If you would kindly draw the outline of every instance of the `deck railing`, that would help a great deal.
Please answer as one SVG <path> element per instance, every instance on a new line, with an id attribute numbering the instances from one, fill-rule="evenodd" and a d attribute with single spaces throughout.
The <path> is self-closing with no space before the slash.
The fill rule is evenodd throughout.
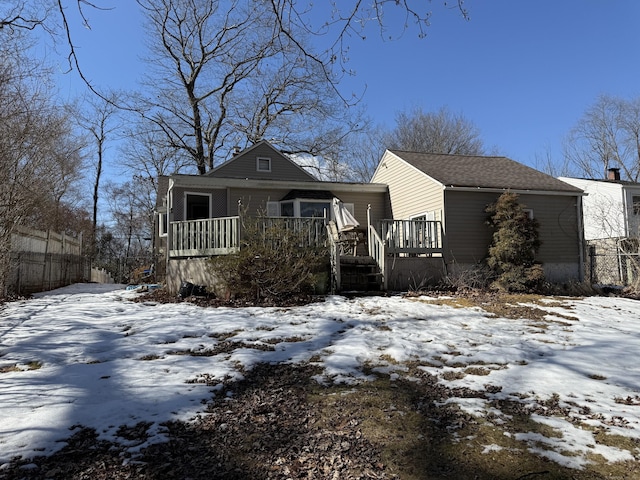
<path id="1" fill-rule="evenodd" d="M 231 217 L 171 222 L 170 257 L 181 257 L 223 255 L 237 252 L 241 246 L 242 230 L 240 216 Z M 443 252 L 443 237 L 441 221 L 409 220 L 381 220 L 380 224 L 379 235 L 371 235 L 377 231 L 370 226 L 368 237 L 370 243 L 375 243 L 374 253 L 378 260 L 384 262 L 383 257 L 389 254 L 400 254 L 438 256 Z M 261 226 L 266 229 L 276 226 L 282 226 L 297 233 L 303 233 L 297 239 L 302 247 L 327 245 L 327 237 L 326 222 L 324 218 L 268 217 L 261 219 Z"/>
<path id="2" fill-rule="evenodd" d="M 325 246 L 327 242 L 326 220 L 322 217 L 265 217 L 258 220 L 260 227 L 266 230 L 273 228 L 277 230 L 283 229 L 297 234 L 295 240 L 300 243 L 300 247 L 312 247 Z"/>
<path id="3" fill-rule="evenodd" d="M 239 217 L 230 217 L 171 222 L 170 235 L 171 233 L 170 256 L 175 257 L 206 256 L 228 254 L 237 252 L 240 245 L 240 226 Z"/>
<path id="4" fill-rule="evenodd" d="M 224 255 L 235 253 L 239 250 L 243 233 L 240 218 L 240 216 L 172 222 L 170 232 L 171 237 L 170 252 L 170 257 L 186 257 Z M 326 239 L 325 218 L 266 217 L 259 220 L 259 227 L 265 229 L 281 227 L 299 234 L 296 239 L 300 243 L 300 247 L 319 246 L 325 245 Z"/>
<path id="5" fill-rule="evenodd" d="M 386 245 L 386 252 L 390 254 L 406 254 L 427 255 L 442 254 L 443 248 L 442 240 L 443 238 L 441 221 L 419 220 L 382 220 L 380 223 L 380 236 Z"/>

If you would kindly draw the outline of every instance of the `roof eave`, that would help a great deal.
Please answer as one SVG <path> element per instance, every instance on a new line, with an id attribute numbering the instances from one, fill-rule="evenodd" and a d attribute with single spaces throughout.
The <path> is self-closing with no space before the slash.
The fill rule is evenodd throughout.
<path id="1" fill-rule="evenodd" d="M 224 188 L 259 188 L 263 189 L 276 188 L 280 189 L 327 190 L 353 190 L 367 192 L 387 192 L 387 185 L 378 183 L 354 183 L 342 182 L 308 181 L 268 180 L 201 176 L 199 175 L 173 175 L 171 178 L 172 187 Z"/>
<path id="2" fill-rule="evenodd" d="M 491 193 L 503 193 L 509 191 L 517 194 L 540 195 L 551 195 L 574 196 L 585 196 L 586 192 L 580 191 L 552 190 L 538 190 L 520 189 L 506 188 L 484 187 L 455 186 L 453 185 L 444 185 L 442 190 L 453 191 L 461 191 L 476 192 L 481 191 Z"/>

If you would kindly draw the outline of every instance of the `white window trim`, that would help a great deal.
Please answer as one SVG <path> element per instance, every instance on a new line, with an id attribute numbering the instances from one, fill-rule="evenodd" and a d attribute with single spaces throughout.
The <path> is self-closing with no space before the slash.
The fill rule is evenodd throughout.
<path id="1" fill-rule="evenodd" d="M 410 216 L 409 215 L 409 220 L 417 220 L 432 221 L 436 221 L 436 211 L 428 211 L 422 213 Z"/>
<path id="2" fill-rule="evenodd" d="M 187 196 L 190 195 L 197 196 L 208 197 L 209 201 L 209 216 L 211 216 L 213 210 L 212 199 L 212 194 L 210 193 L 199 192 L 189 191 L 185 191 L 183 195 L 183 219 L 186 220 L 187 218 Z"/>
<path id="3" fill-rule="evenodd" d="M 310 203 L 331 203 L 328 200 L 299 198 L 295 198 L 293 199 L 276 202 L 267 202 L 267 210 L 271 209 L 276 207 L 268 205 L 271 204 L 277 204 L 278 208 L 279 216 L 281 215 L 281 203 L 293 203 L 293 218 L 301 218 L 301 202 Z M 350 213 L 354 214 L 354 203 L 345 203 L 344 205 Z M 326 217 L 328 220 L 333 219 L 333 209 L 329 207 L 326 212 Z M 316 218 L 322 218 L 321 216 Z"/>
<path id="4" fill-rule="evenodd" d="M 271 172 L 272 168 L 271 158 L 267 157 L 256 157 L 256 171 L 259 172 L 263 172 L 267 173 Z M 261 165 L 261 161 L 267 161 L 268 163 L 268 169 L 264 169 L 260 168 Z"/>
<path id="5" fill-rule="evenodd" d="M 158 213 L 158 230 L 159 237 L 167 237 L 168 233 L 168 213 Z M 166 224 L 166 228 L 165 230 L 165 226 Z"/>

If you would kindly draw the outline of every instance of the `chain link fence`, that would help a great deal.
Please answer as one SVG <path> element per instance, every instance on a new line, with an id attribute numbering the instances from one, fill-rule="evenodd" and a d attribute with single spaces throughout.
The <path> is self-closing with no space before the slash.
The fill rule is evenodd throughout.
<path id="1" fill-rule="evenodd" d="M 635 286 L 640 286 L 640 253 L 632 252 L 618 246 L 606 245 L 589 245 L 587 253 L 585 271 L 587 278 L 592 285 L 605 285 L 626 287 Z"/>

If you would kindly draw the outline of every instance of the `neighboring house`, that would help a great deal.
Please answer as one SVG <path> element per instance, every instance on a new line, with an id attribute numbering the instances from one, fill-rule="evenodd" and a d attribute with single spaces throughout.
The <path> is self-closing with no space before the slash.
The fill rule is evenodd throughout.
<path id="1" fill-rule="evenodd" d="M 619 168 L 609 168 L 606 179 L 586 179 L 566 177 L 560 177 L 561 180 L 584 190 L 586 194 L 583 209 L 585 238 L 591 249 L 590 273 L 594 281 L 605 283 L 628 284 L 634 281 L 638 267 L 638 253 L 640 253 L 640 183 L 621 180 Z"/>
<path id="2" fill-rule="evenodd" d="M 587 179 L 564 177 L 560 177 L 561 180 L 584 190 L 587 195 L 584 201 L 584 222 L 585 240 L 590 241 L 609 239 L 621 240 L 631 238 L 638 238 L 640 234 L 640 183 L 621 180 L 618 168 L 610 168 L 606 179 Z"/>
<path id="3" fill-rule="evenodd" d="M 326 241 L 327 231 L 325 224 L 333 219 L 332 201 L 335 197 L 353 214 L 361 226 L 356 238 L 365 239 L 368 221 L 376 222 L 389 217 L 388 191 L 386 185 L 363 183 L 323 182 L 316 179 L 266 141 L 261 141 L 204 175 L 174 175 L 159 178 L 160 192 L 156 206 L 159 234 L 155 245 L 158 277 L 163 278 L 170 292 L 177 292 L 182 281 L 209 286 L 211 279 L 205 260 L 212 256 L 236 252 L 239 247 L 239 214 L 252 216 L 263 215 L 285 219 L 305 219 L 306 225 L 311 225 L 320 242 Z"/>
<path id="4" fill-rule="evenodd" d="M 451 274 L 472 268 L 486 258 L 493 233 L 487 224 L 486 206 L 496 201 L 503 192 L 510 191 L 519 195 L 519 201 L 540 224 L 539 232 L 542 243 L 536 259 L 543 264 L 546 278 L 552 282 L 580 281 L 583 277 L 583 236 L 581 220 L 583 190 L 505 157 L 493 157 L 432 154 L 387 150 L 373 175 L 372 182 L 388 185 L 393 218 L 439 220 L 443 228 L 444 246 L 443 253 L 447 271 Z"/>

